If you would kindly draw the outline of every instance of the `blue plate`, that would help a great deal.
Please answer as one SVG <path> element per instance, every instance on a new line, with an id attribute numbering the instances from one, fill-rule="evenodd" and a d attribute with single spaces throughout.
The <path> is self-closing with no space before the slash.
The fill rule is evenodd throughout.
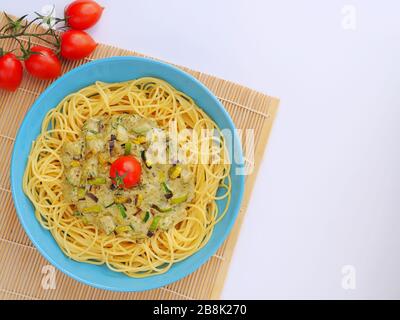
<path id="1" fill-rule="evenodd" d="M 178 280 L 195 271 L 214 254 L 229 234 L 239 211 L 244 189 L 244 176 L 235 174 L 237 169 L 243 165 L 243 159 L 240 145 L 236 132 L 233 136 L 236 144 L 234 152 L 236 156 L 236 164 L 234 160 L 231 168 L 232 188 L 232 197 L 228 212 L 224 218 L 217 224 L 209 241 L 201 250 L 184 260 L 175 264 L 166 273 L 145 278 L 131 278 L 123 274 L 111 271 L 104 265 L 100 266 L 77 262 L 65 256 L 53 238 L 50 232 L 44 229 L 35 218 L 33 205 L 23 192 L 22 187 L 23 176 L 31 146 L 31 141 L 39 134 L 42 121 L 46 113 L 55 106 L 67 95 L 92 84 L 96 81 L 113 82 L 125 81 L 146 76 L 157 77 L 165 80 L 175 87 L 193 98 L 198 105 L 222 128 L 235 129 L 233 122 L 224 108 L 214 95 L 202 84 L 190 75 L 170 65 L 145 58 L 131 57 L 114 57 L 91 62 L 83 65 L 67 73 L 52 84 L 36 101 L 27 114 L 19 130 L 14 147 L 11 166 L 11 181 L 12 193 L 17 213 L 24 229 L 35 246 L 46 259 L 60 270 L 78 281 L 98 288 L 117 291 L 140 291 L 152 289 L 163 286 Z M 225 205 L 222 200 L 218 204 L 221 208 Z"/>

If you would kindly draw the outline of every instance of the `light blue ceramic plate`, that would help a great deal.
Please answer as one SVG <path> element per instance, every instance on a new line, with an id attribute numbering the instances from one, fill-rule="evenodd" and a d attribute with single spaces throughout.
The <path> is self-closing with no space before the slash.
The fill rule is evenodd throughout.
<path id="1" fill-rule="evenodd" d="M 135 57 L 113 57 L 85 64 L 67 73 L 52 84 L 36 101 L 27 114 L 19 130 L 14 147 L 11 166 L 11 184 L 13 197 L 18 216 L 26 232 L 33 243 L 45 258 L 60 270 L 75 279 L 84 283 L 98 288 L 119 291 L 139 291 L 151 289 L 163 286 L 178 280 L 195 271 L 214 254 L 226 238 L 230 231 L 238 214 L 244 189 L 244 177 L 235 174 L 236 169 L 243 163 L 240 146 L 234 153 L 239 156 L 231 168 L 232 188 L 232 195 L 229 209 L 225 217 L 215 228 L 212 236 L 208 243 L 199 251 L 185 260 L 173 265 L 169 271 L 163 274 L 140 279 L 131 278 L 119 273 L 111 271 L 105 266 L 98 266 L 74 261 L 65 256 L 49 232 L 40 226 L 34 215 L 34 208 L 23 192 L 22 187 L 23 176 L 32 141 L 39 133 L 42 121 L 46 113 L 60 102 L 65 96 L 97 81 L 112 82 L 119 82 L 146 76 L 158 77 L 165 80 L 194 99 L 199 106 L 222 128 L 228 128 L 234 131 L 234 124 L 225 109 L 212 93 L 197 80 L 188 74 L 170 65 L 152 60 Z M 225 204 L 221 200 L 218 205 L 222 208 Z M 234 138 L 238 143 L 238 138 L 235 132 Z"/>

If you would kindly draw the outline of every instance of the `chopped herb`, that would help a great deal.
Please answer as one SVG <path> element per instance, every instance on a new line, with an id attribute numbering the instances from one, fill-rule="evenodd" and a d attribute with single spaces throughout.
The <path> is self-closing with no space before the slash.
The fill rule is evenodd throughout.
<path id="1" fill-rule="evenodd" d="M 168 199 L 172 198 L 173 194 L 171 190 L 169 189 L 168 185 L 164 182 L 162 182 L 161 185 L 164 191 L 165 198 Z"/>
<path id="2" fill-rule="evenodd" d="M 144 224 L 145 223 L 149 220 L 150 216 L 149 210 L 148 212 L 147 210 L 143 219 Z"/>
<path id="3" fill-rule="evenodd" d="M 125 207 L 121 204 L 116 204 L 116 205 L 119 210 L 121 217 L 125 219 L 127 216 Z"/>

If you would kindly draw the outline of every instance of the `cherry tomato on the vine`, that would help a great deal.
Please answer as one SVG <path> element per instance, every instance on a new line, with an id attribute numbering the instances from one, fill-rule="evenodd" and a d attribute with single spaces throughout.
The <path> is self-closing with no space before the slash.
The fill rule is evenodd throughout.
<path id="1" fill-rule="evenodd" d="M 70 5 L 66 7 L 65 12 L 65 18 L 69 26 L 74 29 L 80 30 L 84 30 L 91 27 L 97 23 L 101 16 L 104 8 L 94 1 L 86 0 L 76 0 L 78 1 L 73 1 Z"/>
<path id="2" fill-rule="evenodd" d="M 93 52 L 97 45 L 97 44 L 90 35 L 83 31 L 77 30 L 68 30 L 61 35 L 61 53 L 62 57 L 72 60 L 76 60 L 81 59 L 89 55 Z"/>
<path id="3" fill-rule="evenodd" d="M 26 61 L 25 59 L 25 66 L 28 72 L 32 75 L 38 78 L 46 80 L 51 79 L 58 77 L 61 73 L 61 65 L 60 61 L 54 51 L 48 48 L 41 46 L 35 46 L 30 49 L 32 53 Z"/>
<path id="4" fill-rule="evenodd" d="M 113 162 L 110 168 L 110 177 L 112 180 L 113 184 L 121 188 L 130 188 L 136 185 L 140 182 L 141 172 L 141 164 L 137 159 L 132 156 L 121 156 Z"/>
<path id="5" fill-rule="evenodd" d="M 19 86 L 22 80 L 23 70 L 22 63 L 16 57 L 13 53 L 7 53 L 0 57 L 0 88 L 10 91 L 15 91 Z"/>

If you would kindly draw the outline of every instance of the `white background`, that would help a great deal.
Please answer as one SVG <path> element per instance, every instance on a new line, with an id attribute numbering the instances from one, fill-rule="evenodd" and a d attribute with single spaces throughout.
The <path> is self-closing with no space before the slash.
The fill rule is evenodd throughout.
<path id="1" fill-rule="evenodd" d="M 99 0 L 106 8 L 101 22 L 90 31 L 97 41 L 136 51 L 224 78 L 281 98 L 281 105 L 234 255 L 222 297 L 236 299 L 245 298 L 400 298 L 400 196 L 400 154 L 399 149 L 400 123 L 400 2 L 385 0 L 300 0 L 223 0 L 159 0 L 145 1 Z M 19 15 L 41 9 L 43 5 L 54 3 L 60 15 L 67 1 L 43 0 L 19 1 L 0 0 L 0 9 Z M 352 265 L 356 272 L 356 289 L 347 291 L 341 286 L 344 265 Z M 346 5 L 356 10 L 356 30 L 346 29 Z"/>

